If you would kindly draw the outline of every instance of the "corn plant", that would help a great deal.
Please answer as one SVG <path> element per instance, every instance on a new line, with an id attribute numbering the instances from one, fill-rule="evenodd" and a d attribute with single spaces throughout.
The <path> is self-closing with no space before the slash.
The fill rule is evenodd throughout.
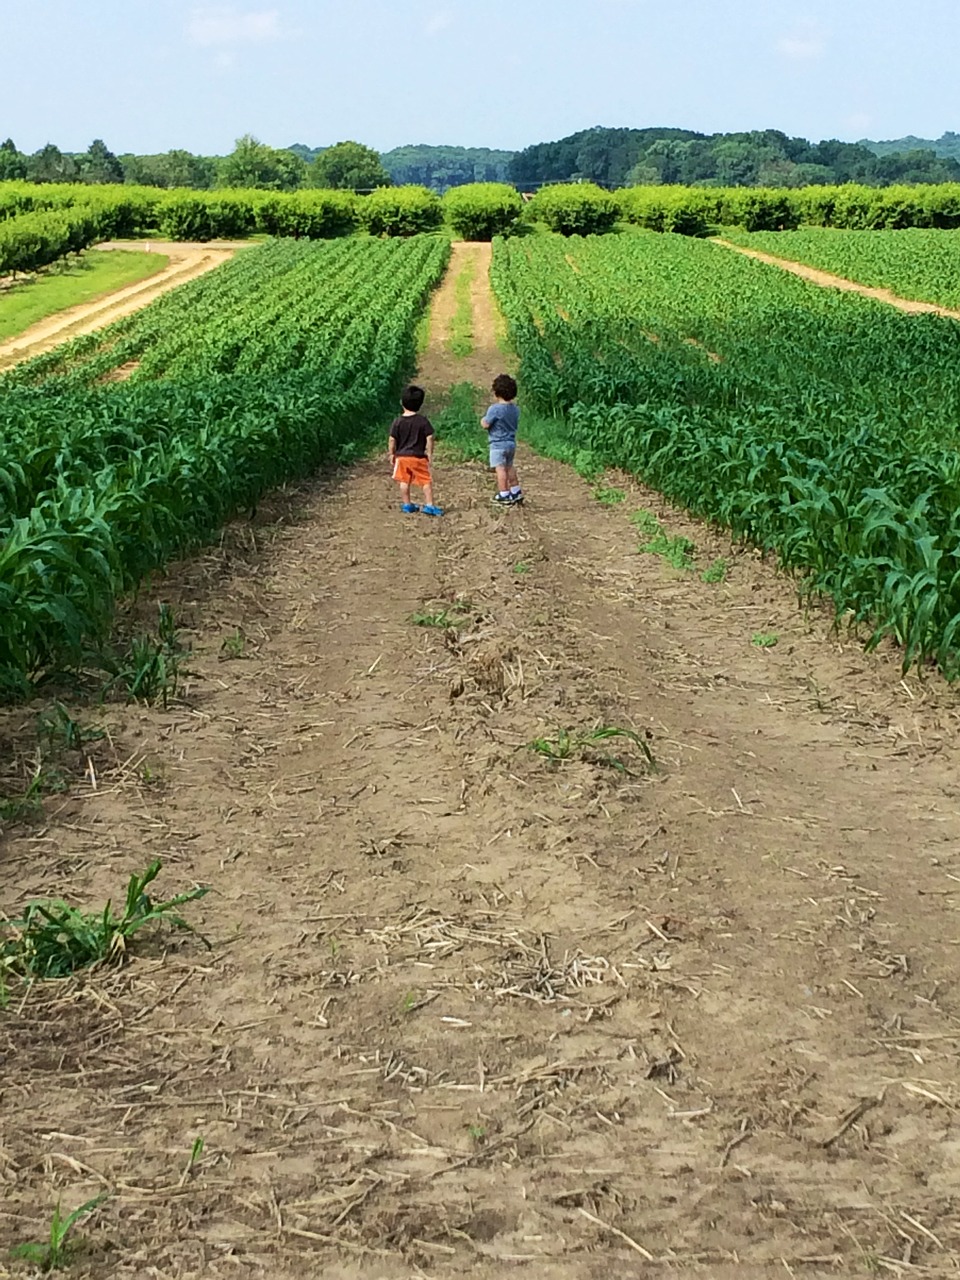
<path id="1" fill-rule="evenodd" d="M 868 630 L 871 645 L 891 636 L 902 648 L 904 667 L 935 660 L 949 679 L 960 675 L 960 455 L 956 447 L 956 424 L 960 419 L 960 371 L 955 324 L 933 316 L 907 316 L 863 296 L 826 290 L 700 239 L 635 232 L 617 235 L 496 241 L 491 277 L 520 359 L 527 438 L 539 448 L 575 465 L 581 451 L 600 466 L 623 467 L 689 510 L 731 529 L 739 539 L 776 552 L 780 566 L 796 576 L 801 596 L 820 595 Z M 646 547 L 689 569 L 692 547 L 650 527 Z"/>
<path id="2" fill-rule="evenodd" d="M 64 1216 L 59 1200 L 52 1216 L 48 1239 L 40 1242 L 28 1242 L 15 1246 L 11 1251 L 13 1257 L 32 1264 L 44 1273 L 60 1269 L 67 1265 L 69 1259 L 70 1243 L 68 1237 L 78 1221 L 98 1208 L 107 1198 L 107 1193 L 102 1193 Z"/>
<path id="3" fill-rule="evenodd" d="M 132 875 L 128 881 L 123 912 L 117 917 L 109 900 L 100 912 L 86 912 L 61 900 L 46 900 L 28 904 L 21 918 L 0 922 L 0 973 L 26 981 L 61 978 L 79 969 L 102 963 L 122 963 L 134 938 L 146 926 L 165 924 L 193 933 L 193 929 L 179 913 L 181 906 L 203 897 L 208 891 L 208 887 L 197 887 L 164 901 L 153 901 L 146 890 L 158 875 L 163 864 L 157 858 L 142 873 Z"/>

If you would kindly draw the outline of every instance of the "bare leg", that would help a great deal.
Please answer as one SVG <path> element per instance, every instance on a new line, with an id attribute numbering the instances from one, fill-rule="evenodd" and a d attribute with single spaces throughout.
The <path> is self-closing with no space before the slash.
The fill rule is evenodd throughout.
<path id="1" fill-rule="evenodd" d="M 509 473 L 509 468 L 504 465 L 497 465 L 496 470 L 497 482 L 501 493 L 508 491 L 510 486 Z"/>
<path id="2" fill-rule="evenodd" d="M 409 504 L 411 499 L 409 483 L 400 483 L 400 492 L 401 500 L 404 505 Z"/>
<path id="3" fill-rule="evenodd" d="M 423 486 L 424 503 L 429 506 L 433 506 L 433 491 L 432 482 Z"/>
<path id="4" fill-rule="evenodd" d="M 506 469 L 507 486 L 511 488 L 519 487 L 520 483 L 516 469 L 512 464 Z"/>

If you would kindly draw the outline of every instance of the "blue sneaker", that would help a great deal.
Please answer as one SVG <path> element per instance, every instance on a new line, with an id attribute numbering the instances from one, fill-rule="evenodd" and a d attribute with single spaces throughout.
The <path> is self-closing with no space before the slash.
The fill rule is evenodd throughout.
<path id="1" fill-rule="evenodd" d="M 401 505 L 401 512 L 408 514 L 417 513 L 420 511 L 420 507 L 416 504 L 410 503 L 405 503 Z"/>
<path id="2" fill-rule="evenodd" d="M 423 514 L 435 517 L 440 517 L 444 515 L 444 510 L 438 506 L 432 505 L 424 505 L 422 509 Z"/>

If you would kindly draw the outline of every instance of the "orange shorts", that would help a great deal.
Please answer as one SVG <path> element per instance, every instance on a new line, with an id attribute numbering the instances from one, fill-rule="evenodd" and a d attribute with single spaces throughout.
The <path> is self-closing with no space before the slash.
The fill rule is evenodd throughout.
<path id="1" fill-rule="evenodd" d="M 397 456 L 392 477 L 400 484 L 412 484 L 422 487 L 431 484 L 431 474 L 429 462 L 426 458 L 405 456 Z"/>

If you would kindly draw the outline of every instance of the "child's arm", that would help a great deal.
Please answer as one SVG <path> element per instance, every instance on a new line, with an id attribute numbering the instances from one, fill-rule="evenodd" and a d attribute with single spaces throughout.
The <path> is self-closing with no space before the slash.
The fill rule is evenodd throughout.
<path id="1" fill-rule="evenodd" d="M 484 417 L 480 422 L 481 427 L 485 430 L 489 431 L 491 428 L 491 424 Z"/>
<path id="2" fill-rule="evenodd" d="M 396 460 L 396 442 L 395 437 L 391 434 L 388 439 L 388 459 L 392 470 Z"/>

